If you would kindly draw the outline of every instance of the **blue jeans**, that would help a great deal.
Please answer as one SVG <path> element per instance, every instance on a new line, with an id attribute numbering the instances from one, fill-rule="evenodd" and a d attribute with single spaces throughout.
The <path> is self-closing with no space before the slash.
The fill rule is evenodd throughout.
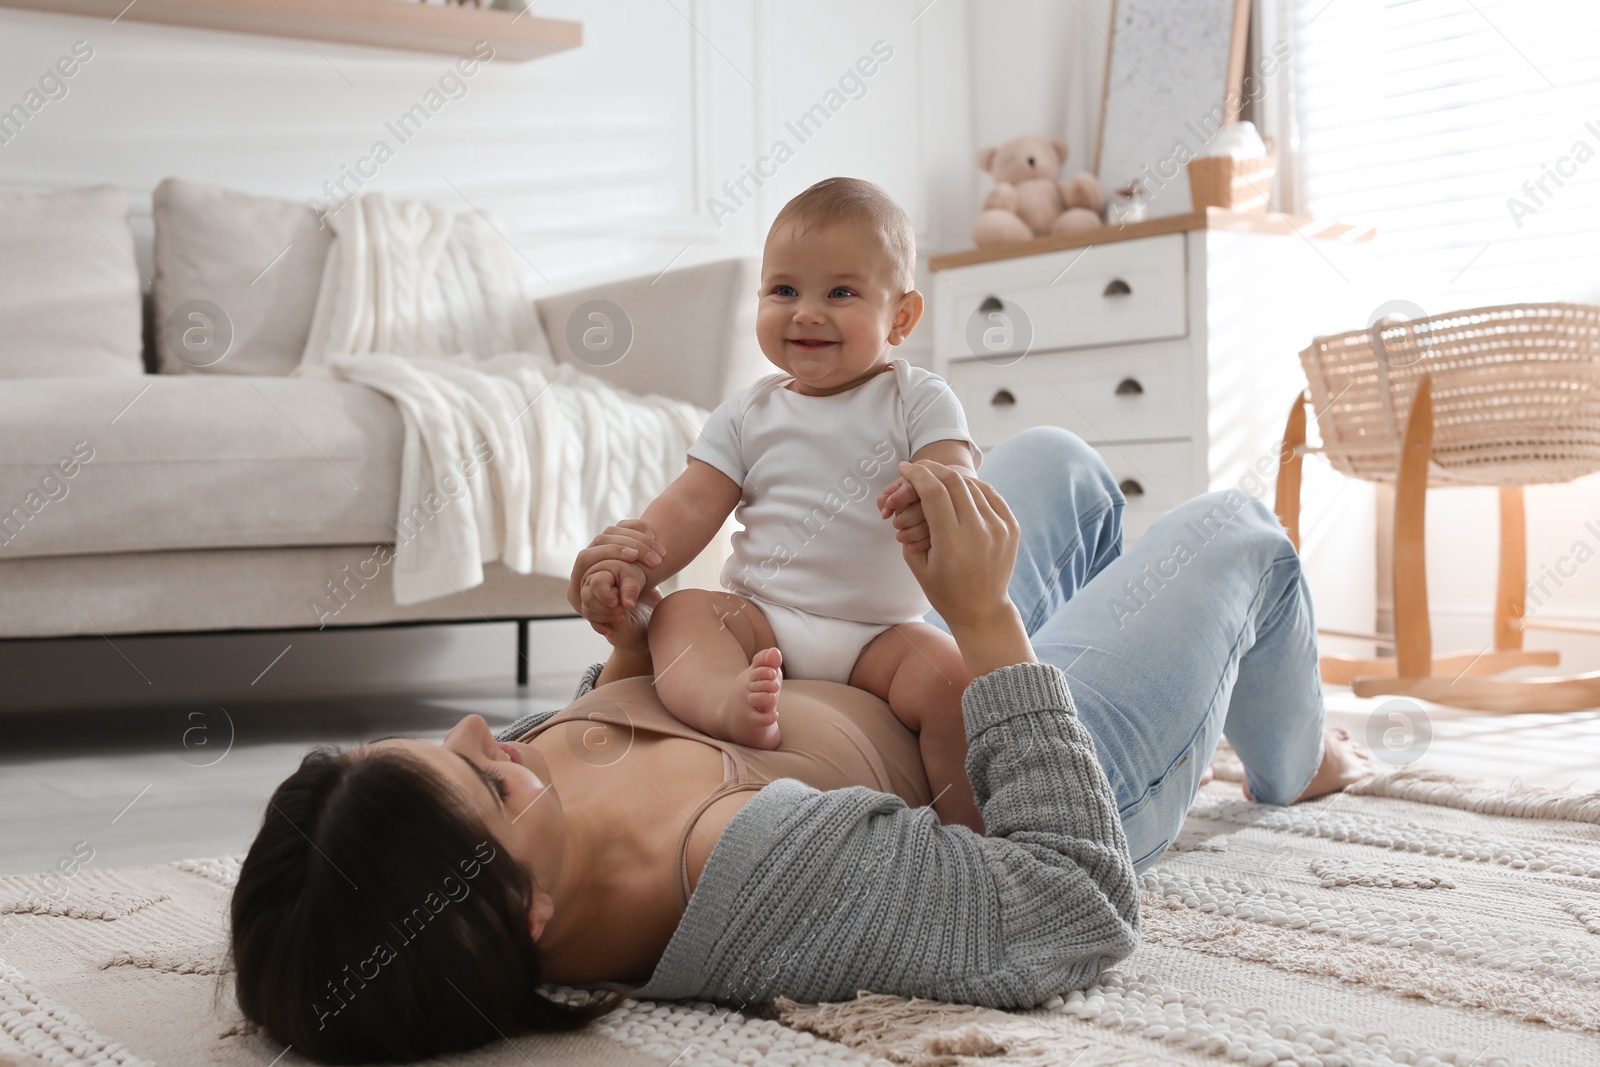
<path id="1" fill-rule="evenodd" d="M 1055 427 L 1034 427 L 995 447 L 984 459 L 980 474 L 1004 496 L 1021 525 L 1020 549 L 1009 590 L 1040 660 L 1061 667 L 1115 796 L 1136 870 L 1151 867 L 1179 831 L 1221 736 L 1226 736 L 1243 763 L 1251 795 L 1260 803 L 1289 804 L 1303 792 L 1321 763 L 1324 715 L 1312 607 L 1297 554 L 1271 509 L 1241 489 L 1205 494 L 1168 511 L 1128 552 L 1122 552 L 1122 495 L 1101 456 L 1075 435 Z"/>

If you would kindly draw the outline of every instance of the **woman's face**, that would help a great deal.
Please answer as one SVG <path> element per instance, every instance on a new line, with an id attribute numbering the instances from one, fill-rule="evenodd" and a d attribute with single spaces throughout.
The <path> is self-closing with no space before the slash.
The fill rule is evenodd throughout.
<path id="1" fill-rule="evenodd" d="M 482 716 L 472 714 L 461 720 L 438 745 L 415 739 L 387 739 L 373 743 L 371 747 L 398 748 L 425 763 L 450 786 L 457 802 L 478 816 L 494 838 L 493 846 L 506 851 L 533 872 L 535 894 L 530 926 L 538 939 L 553 910 L 551 896 L 559 882 L 566 845 L 566 820 L 544 756 L 531 744 L 497 742 Z"/>

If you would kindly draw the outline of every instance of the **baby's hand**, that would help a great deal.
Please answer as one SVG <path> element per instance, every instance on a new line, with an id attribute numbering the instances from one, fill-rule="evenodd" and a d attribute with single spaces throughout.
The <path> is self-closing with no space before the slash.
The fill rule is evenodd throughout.
<path id="1" fill-rule="evenodd" d="M 643 568 L 634 563 L 617 560 L 605 560 L 591 567 L 580 582 L 579 611 L 595 630 L 617 645 L 619 637 L 626 636 L 625 644 L 643 646 L 650 608 L 660 599 L 659 591 L 646 590 L 647 577 Z"/>
<path id="2" fill-rule="evenodd" d="M 884 487 L 876 502 L 881 517 L 888 518 L 890 514 L 919 500 L 916 489 L 903 477 Z"/>
<path id="3" fill-rule="evenodd" d="M 920 498 L 915 488 L 905 478 L 900 478 L 881 493 L 877 503 L 882 517 L 889 518 L 892 514 L 898 540 L 906 552 L 927 552 L 931 544 L 930 531 L 925 519 Z"/>
<path id="4" fill-rule="evenodd" d="M 608 528 L 578 554 L 569 584 L 568 599 L 571 606 L 613 643 L 642 644 L 645 621 L 659 594 L 652 590 L 646 568 L 656 566 L 664 558 L 664 551 L 649 527 L 639 520 L 626 520 Z"/>
<path id="5" fill-rule="evenodd" d="M 649 527 L 640 520 L 632 519 L 610 526 L 594 539 L 576 558 L 569 582 L 568 601 L 572 609 L 581 611 L 581 593 L 584 582 L 602 560 L 624 561 L 645 567 L 654 567 L 661 563 L 666 553 Z"/>
<path id="6" fill-rule="evenodd" d="M 607 560 L 596 564 L 584 575 L 581 584 L 580 600 L 586 615 L 591 610 L 613 613 L 629 609 L 637 604 L 649 581 L 647 571 L 637 563 L 619 560 Z"/>

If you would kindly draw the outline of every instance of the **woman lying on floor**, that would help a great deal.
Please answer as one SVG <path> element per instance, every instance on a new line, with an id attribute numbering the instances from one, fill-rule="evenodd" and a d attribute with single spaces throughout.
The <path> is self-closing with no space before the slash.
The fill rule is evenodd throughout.
<path id="1" fill-rule="evenodd" d="M 710 739 L 676 722 L 652 696 L 642 614 L 612 632 L 613 653 L 564 711 L 519 722 L 496 738 L 477 715 L 467 717 L 439 744 L 390 738 L 338 754 L 315 750 L 276 791 L 242 869 L 230 912 L 239 1006 L 272 1037 L 321 1062 L 409 1061 L 526 1032 L 578 1027 L 615 1005 L 620 993 L 574 1008 L 539 993 L 540 983 L 641 982 L 634 995 L 754 1004 L 780 995 L 803 1001 L 847 999 L 859 990 L 1019 1009 L 1089 985 L 1139 944 L 1138 878 L 1178 832 L 1221 735 L 1245 764 L 1247 796 L 1278 805 L 1339 790 L 1373 769 L 1344 731 L 1324 731 L 1311 606 L 1295 552 L 1271 512 L 1243 492 L 1208 494 L 1169 512 L 1128 553 L 1121 553 L 1121 496 L 1098 454 L 1065 430 L 1033 429 L 996 448 L 984 464 L 988 485 L 932 463 L 912 469 L 932 539 L 917 576 L 975 678 L 964 696 L 971 778 L 988 836 L 938 824 L 911 734 L 869 693 L 825 682 L 788 682 L 782 691 L 785 751 L 760 753 Z M 616 527 L 580 557 L 576 573 L 644 546 Z"/>

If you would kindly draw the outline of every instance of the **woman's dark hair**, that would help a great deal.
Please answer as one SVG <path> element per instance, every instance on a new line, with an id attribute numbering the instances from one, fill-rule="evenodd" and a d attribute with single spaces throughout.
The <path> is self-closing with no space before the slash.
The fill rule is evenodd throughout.
<path id="1" fill-rule="evenodd" d="M 521 1032 L 575 1029 L 618 1005 L 621 994 L 575 1007 L 541 995 L 541 954 L 528 926 L 534 884 L 530 875 L 425 764 L 401 752 L 345 752 L 317 749 L 276 789 L 241 869 L 231 904 L 231 955 L 237 969 L 236 996 L 243 1014 L 276 1040 L 322 1063 L 407 1062 L 475 1047 Z"/>

